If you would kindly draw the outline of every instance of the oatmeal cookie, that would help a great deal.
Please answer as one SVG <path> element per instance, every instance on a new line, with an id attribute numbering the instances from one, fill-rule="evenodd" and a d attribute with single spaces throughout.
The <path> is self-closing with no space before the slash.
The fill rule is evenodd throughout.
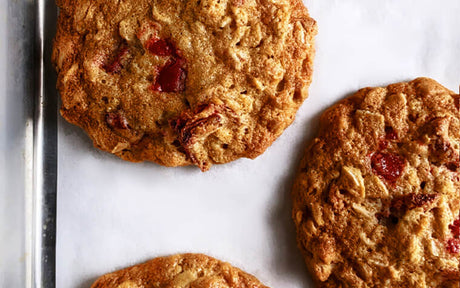
<path id="1" fill-rule="evenodd" d="M 202 254 L 185 254 L 166 257 L 156 258 L 145 263 L 104 275 L 98 279 L 90 288 L 183 288 L 187 287 L 194 288 L 269 288 L 259 282 L 255 277 L 244 272 L 228 264 Z"/>
<path id="2" fill-rule="evenodd" d="M 314 37 L 317 32 L 316 23 L 309 15 L 301 0 L 132 0 L 118 1 L 96 0 L 57 0 L 60 11 L 52 58 L 58 73 L 58 87 L 62 100 L 61 114 L 66 120 L 83 128 L 93 140 L 95 146 L 130 161 L 151 161 L 167 166 L 195 165 L 206 171 L 213 164 L 225 163 L 243 157 L 254 158 L 261 154 L 292 122 L 299 107 L 306 98 L 311 80 L 314 51 Z"/>
<path id="3" fill-rule="evenodd" d="M 293 218 L 296 226 L 298 245 L 319 287 L 460 287 L 460 174 L 459 163 L 460 127 L 459 96 L 431 79 L 419 78 L 407 83 L 397 83 L 384 88 L 365 88 L 328 109 L 321 117 L 319 134 L 307 149 L 293 188 Z"/>

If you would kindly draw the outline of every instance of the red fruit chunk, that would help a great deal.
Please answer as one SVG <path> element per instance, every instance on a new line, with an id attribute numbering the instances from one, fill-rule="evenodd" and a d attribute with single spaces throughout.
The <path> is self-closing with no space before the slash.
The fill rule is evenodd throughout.
<path id="1" fill-rule="evenodd" d="M 194 135 L 197 127 L 217 125 L 218 126 L 222 118 L 221 113 L 224 109 L 222 106 L 213 104 L 203 104 L 199 105 L 193 110 L 187 110 L 182 113 L 177 119 L 171 121 L 170 124 L 172 128 L 176 133 L 180 135 L 179 140 L 182 145 L 188 145 L 190 140 Z"/>
<path id="2" fill-rule="evenodd" d="M 453 224 L 449 225 L 449 229 L 451 230 L 454 237 L 455 238 L 460 239 L 460 216 L 459 214 L 459 218 L 454 221 Z"/>
<path id="3" fill-rule="evenodd" d="M 120 129 L 128 129 L 129 127 L 129 125 L 125 117 L 117 113 L 112 113 L 107 113 L 105 118 L 108 125 L 113 128 Z"/>
<path id="4" fill-rule="evenodd" d="M 225 118 L 224 113 L 231 113 L 227 106 L 217 105 L 213 103 L 208 103 L 200 105 L 194 109 L 189 109 L 184 111 L 176 118 L 169 121 L 170 126 L 177 135 L 177 144 L 182 147 L 184 152 L 191 161 L 199 166 L 204 171 L 208 169 L 209 165 L 206 161 L 200 160 L 200 156 L 194 148 L 194 143 L 200 139 L 204 138 L 218 130 L 223 124 L 221 120 Z"/>
<path id="5" fill-rule="evenodd" d="M 460 239 L 449 239 L 447 242 L 447 243 L 446 247 L 449 252 L 453 254 L 457 254 L 460 253 Z"/>
<path id="6" fill-rule="evenodd" d="M 375 173 L 382 177 L 386 180 L 392 183 L 396 182 L 396 181 L 401 175 L 404 168 L 405 163 L 404 158 L 400 157 L 400 156 L 388 153 L 382 153 L 378 152 L 373 154 L 371 160 L 371 166 Z"/>
<path id="7" fill-rule="evenodd" d="M 383 141 L 382 139 L 379 143 L 379 148 L 380 150 L 384 150 L 388 148 L 388 142 L 385 138 Z"/>
<path id="8" fill-rule="evenodd" d="M 393 224 L 397 224 L 400 218 L 404 216 L 406 212 L 415 209 L 419 207 L 424 207 L 425 212 L 430 208 L 429 204 L 431 204 L 438 196 L 438 194 L 420 194 L 410 193 L 410 194 L 399 196 L 392 199 L 391 203 L 385 204 L 383 210 L 375 215 L 380 224 L 385 225 Z"/>
<path id="9" fill-rule="evenodd" d="M 185 90 L 185 84 L 187 73 L 184 67 L 186 61 L 181 58 L 179 58 L 168 62 L 165 66 L 161 68 L 156 79 L 156 81 L 152 88 L 154 91 L 165 92 L 181 92 Z"/>
<path id="10" fill-rule="evenodd" d="M 422 207 L 433 202 L 438 196 L 438 194 L 418 194 L 413 193 L 394 198 L 391 203 L 391 211 L 393 215 L 398 216 L 405 213 L 406 211 L 416 209 L 414 208 Z"/>
<path id="11" fill-rule="evenodd" d="M 171 56 L 176 54 L 176 50 L 172 43 L 171 44 L 168 40 L 160 39 L 153 38 L 149 40 L 148 40 L 146 44 L 145 43 L 147 50 L 151 53 L 155 55 L 162 56 Z"/>
<path id="12" fill-rule="evenodd" d="M 111 63 L 108 64 L 104 66 L 104 69 L 109 73 L 119 73 L 123 67 L 123 66 L 122 62 L 127 55 L 128 55 L 129 51 L 128 47 L 124 46 L 122 47 L 121 47 L 118 53 Z"/>

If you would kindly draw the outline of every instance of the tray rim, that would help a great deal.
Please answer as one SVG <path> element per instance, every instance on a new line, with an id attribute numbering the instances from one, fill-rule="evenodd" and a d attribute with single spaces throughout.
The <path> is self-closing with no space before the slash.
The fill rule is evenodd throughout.
<path id="1" fill-rule="evenodd" d="M 56 276 L 56 225 L 57 193 L 57 102 L 55 87 L 55 76 L 51 62 L 52 44 L 55 29 L 49 29 L 55 25 L 56 12 L 57 10 L 54 0 L 36 0 L 35 5 L 35 24 L 36 22 L 34 53 L 34 74 L 35 84 L 33 130 L 32 182 L 31 187 L 32 191 L 31 216 L 31 258 L 27 274 L 30 278 L 27 286 L 35 288 L 55 288 Z"/>

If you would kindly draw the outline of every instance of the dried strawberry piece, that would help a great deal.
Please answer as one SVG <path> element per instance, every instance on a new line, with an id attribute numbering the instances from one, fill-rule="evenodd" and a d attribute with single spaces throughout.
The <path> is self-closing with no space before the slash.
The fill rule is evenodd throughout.
<path id="1" fill-rule="evenodd" d="M 449 225 L 449 228 L 452 232 L 454 238 L 460 239 L 460 214 L 458 218 L 452 223 L 454 224 Z"/>
<path id="2" fill-rule="evenodd" d="M 447 241 L 446 248 L 449 252 L 453 254 L 457 254 L 460 253 L 460 239 L 450 239 Z"/>
<path id="3" fill-rule="evenodd" d="M 438 138 L 431 146 L 431 151 L 435 161 L 434 162 L 441 164 L 446 164 L 447 168 L 453 171 L 457 170 L 459 163 L 459 155 L 458 150 L 454 149 L 453 145 L 447 140 L 442 138 Z"/>
<path id="4" fill-rule="evenodd" d="M 150 88 L 151 90 L 161 92 L 181 92 L 185 90 L 185 83 L 187 75 L 187 71 L 185 67 L 186 62 L 179 50 L 167 39 L 160 39 L 155 36 L 145 42 L 145 48 L 152 54 L 160 56 L 167 56 L 171 57 L 163 67 L 157 69 L 157 76 L 154 84 Z"/>
<path id="5" fill-rule="evenodd" d="M 185 60 L 181 58 L 174 59 L 176 60 L 171 60 L 164 66 L 160 70 L 156 79 L 156 83 L 152 86 L 152 90 L 162 92 L 181 92 L 185 90 L 185 83 L 187 75 L 186 69 L 184 68 L 185 64 Z"/>
<path id="6" fill-rule="evenodd" d="M 217 105 L 210 103 L 212 104 L 206 104 L 198 105 L 193 111 L 187 110 L 182 113 L 178 118 L 170 122 L 172 128 L 179 136 L 179 140 L 182 146 L 187 147 L 193 140 L 198 128 L 207 126 L 216 128 L 220 126 L 220 124 L 222 117 L 221 113 L 225 108 L 219 105 Z M 214 129 L 207 129 L 211 131 Z"/>
<path id="7" fill-rule="evenodd" d="M 185 147 L 189 146 L 193 142 L 193 138 L 199 134 L 210 132 L 220 127 L 222 118 L 223 118 L 222 113 L 226 110 L 225 106 L 224 106 L 211 103 L 199 105 L 194 109 L 185 111 L 177 118 L 169 122 L 171 127 L 178 135 L 178 139 L 181 145 Z M 200 128 L 208 128 L 200 131 Z"/>
<path id="8" fill-rule="evenodd" d="M 459 150 L 457 149 L 449 136 L 449 127 L 451 127 L 452 117 L 437 117 L 432 120 L 428 123 L 422 128 L 420 133 L 421 137 L 425 137 L 426 134 L 431 139 L 429 143 L 430 153 L 430 161 L 436 165 L 445 165 L 449 170 L 456 171 L 458 167 L 459 157 Z"/>
<path id="9" fill-rule="evenodd" d="M 433 202 L 438 196 L 438 194 L 419 194 L 412 193 L 398 197 L 395 197 L 392 201 L 390 210 L 392 215 L 399 217 L 403 215 L 408 211 L 416 208 L 425 206 Z"/>
<path id="10" fill-rule="evenodd" d="M 194 109 L 189 109 L 184 111 L 176 118 L 170 121 L 170 125 L 172 129 L 177 135 L 177 139 L 179 143 L 183 148 L 186 154 L 192 162 L 200 167 L 205 172 L 209 167 L 209 163 L 200 156 L 194 149 L 194 144 L 201 139 L 205 138 L 213 133 L 223 125 L 224 113 L 228 116 L 231 112 L 228 107 L 211 103 L 200 105 Z"/>
<path id="11" fill-rule="evenodd" d="M 122 45 L 114 59 L 108 64 L 103 67 L 108 73 L 119 73 L 122 69 L 124 65 L 123 66 L 123 61 L 125 60 L 129 53 L 129 49 L 126 45 Z"/>
<path id="12" fill-rule="evenodd" d="M 380 150 L 384 150 L 388 148 L 388 144 L 389 144 L 387 140 L 385 139 L 384 139 L 380 141 L 379 144 L 379 148 Z"/>
<path id="13" fill-rule="evenodd" d="M 401 176 L 404 168 L 405 162 L 404 158 L 400 156 L 388 153 L 383 153 L 379 152 L 373 154 L 371 158 L 371 164 L 372 168 L 376 174 L 382 177 L 389 182 L 395 183 L 397 179 Z"/>
<path id="14" fill-rule="evenodd" d="M 129 125 L 125 117 L 119 114 L 120 113 L 116 113 L 110 112 L 112 113 L 107 113 L 105 117 L 107 124 L 111 127 L 117 129 L 129 129 Z"/>
<path id="15" fill-rule="evenodd" d="M 168 40 L 153 38 L 149 40 L 148 40 L 145 45 L 148 51 L 153 54 L 155 55 L 162 56 L 169 56 L 176 55 L 176 50 L 173 44 Z"/>
<path id="16" fill-rule="evenodd" d="M 455 220 L 454 220 L 453 224 L 449 225 L 449 229 L 451 230 L 453 237 L 453 238 L 448 240 L 447 243 L 446 247 L 449 252 L 453 254 L 457 254 L 460 253 L 460 214 L 459 217 Z"/>
<path id="17" fill-rule="evenodd" d="M 219 108 L 220 107 L 214 104 L 204 103 L 205 104 L 201 104 L 197 105 L 195 109 L 194 110 L 194 114 L 198 114 L 208 109 L 208 110 L 211 109 L 215 112 L 215 110 L 216 112 Z"/>

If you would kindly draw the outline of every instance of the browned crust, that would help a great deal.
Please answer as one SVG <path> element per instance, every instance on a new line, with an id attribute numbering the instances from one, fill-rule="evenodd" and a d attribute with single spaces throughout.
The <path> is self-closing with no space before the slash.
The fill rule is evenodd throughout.
<path id="1" fill-rule="evenodd" d="M 366 88 L 332 106 L 321 116 L 319 133 L 306 150 L 292 191 L 293 207 L 293 218 L 296 225 L 298 245 L 313 276 L 317 281 L 318 287 L 460 287 L 459 272 L 460 254 L 448 249 L 448 241 L 457 237 L 453 231 L 453 223 L 460 215 L 460 118 L 458 103 L 459 95 L 445 88 L 432 79 L 419 78 L 409 82 L 393 84 L 383 88 Z M 381 159 L 372 155 L 382 155 L 386 157 L 385 167 L 376 167 L 373 162 Z M 391 165 L 397 165 L 398 173 L 391 174 Z"/>
<path id="2" fill-rule="evenodd" d="M 180 254 L 167 257 L 156 258 L 145 263 L 137 265 L 102 276 L 94 282 L 91 288 L 161 288 L 183 288 L 187 287 L 200 288 L 245 288 L 249 287 L 254 288 L 268 288 L 262 284 L 253 276 L 242 271 L 226 263 L 202 254 Z"/>
<path id="3" fill-rule="evenodd" d="M 210 0 L 199 2 L 209 8 L 192 8 L 193 1 L 159 1 L 156 7 L 149 1 L 143 0 L 131 5 L 132 0 L 123 2 L 61 0 L 56 2 L 61 9 L 53 51 L 53 62 L 58 73 L 57 87 L 61 93 L 62 103 L 61 114 L 68 121 L 83 128 L 92 139 L 96 147 L 130 161 L 151 161 L 167 166 L 195 165 L 206 171 L 213 164 L 226 163 L 242 157 L 255 158 L 267 149 L 293 121 L 298 108 L 307 97 L 312 74 L 316 22 L 311 18 L 300 0 L 284 0 L 275 4 L 265 0 L 219 1 Z M 146 53 L 140 38 L 132 39 L 119 33 L 120 25 L 132 15 L 139 18 L 135 25 L 143 25 L 147 21 L 156 21 L 175 44 L 187 60 L 188 73 L 185 93 L 168 93 L 169 100 L 161 100 L 163 96 L 155 94 L 141 87 L 145 79 L 137 75 L 145 70 L 133 71 L 147 60 L 141 57 Z M 201 131 L 196 136 L 197 142 L 192 148 L 179 146 L 178 132 L 167 125 L 182 114 L 193 112 L 199 105 L 212 105 L 225 106 L 232 114 L 231 120 L 223 117 L 221 126 L 214 131 Z M 130 47 L 131 57 L 124 70 L 111 78 L 91 65 L 99 55 L 106 63 L 123 41 Z M 122 108 L 130 128 L 122 130 L 109 127 L 105 121 L 107 112 Z M 175 20 L 174 26 L 183 25 L 182 30 L 177 30 L 156 16 L 142 14 L 155 9 L 166 9 L 174 17 L 178 6 L 181 10 L 180 23 Z M 255 33 L 263 32 L 259 47 L 251 46 L 255 36 L 243 34 L 237 48 L 231 39 L 226 43 L 227 36 L 242 28 Z M 218 23 L 213 22 L 221 16 L 222 11 L 214 7 L 224 2 L 228 4 L 222 19 L 229 17 L 234 28 L 216 28 Z M 209 63 L 199 49 L 200 45 L 208 45 L 213 53 Z M 235 60 L 231 54 L 239 49 L 248 55 L 248 60 Z M 206 43 L 195 46 L 193 38 L 211 37 Z M 213 81 L 204 80 L 203 75 L 215 75 Z M 204 29 L 204 35 L 195 35 L 200 29 Z M 110 89 L 105 83 L 112 83 L 112 78 L 116 79 Z M 204 28 L 195 28 L 198 20 Z M 284 71 L 282 80 L 278 80 L 280 71 Z M 139 79 L 133 82 L 128 77 Z M 225 33 L 216 36 L 211 33 Z M 160 61 L 155 58 L 146 61 Z M 191 48 L 183 43 L 191 43 Z"/>

